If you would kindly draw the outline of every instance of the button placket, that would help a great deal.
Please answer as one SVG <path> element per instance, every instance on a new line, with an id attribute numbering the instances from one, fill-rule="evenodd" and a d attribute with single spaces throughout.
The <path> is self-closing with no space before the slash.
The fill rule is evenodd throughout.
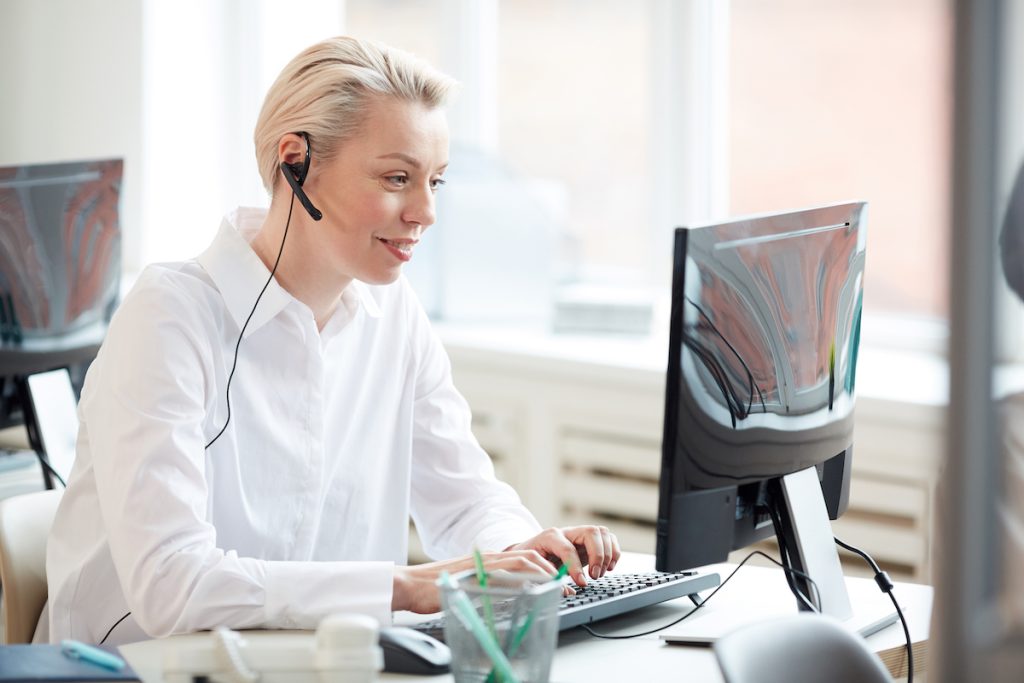
<path id="1" fill-rule="evenodd" d="M 299 475 L 304 483 L 297 524 L 294 533 L 294 559 L 311 557 L 317 529 L 315 525 L 305 522 L 316 518 L 319 495 L 319 474 L 323 467 L 323 425 L 324 419 L 323 392 L 323 357 L 320 347 L 320 340 L 313 314 L 308 310 L 303 312 L 301 324 L 306 358 L 306 375 L 304 383 L 305 405 L 302 443 L 295 446 L 301 447 L 303 472 Z"/>

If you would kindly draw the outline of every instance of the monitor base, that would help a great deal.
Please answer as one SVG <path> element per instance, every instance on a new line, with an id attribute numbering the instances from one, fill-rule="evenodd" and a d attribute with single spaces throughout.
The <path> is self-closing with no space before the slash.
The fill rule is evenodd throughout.
<path id="1" fill-rule="evenodd" d="M 734 588 L 744 593 L 741 600 L 724 602 L 716 608 L 715 601 L 725 597 L 730 586 L 726 586 L 722 594 L 711 599 L 707 606 L 686 620 L 660 634 L 661 639 L 669 643 L 700 645 L 711 645 L 719 638 L 742 626 L 763 620 L 791 616 L 798 612 L 788 590 L 780 586 L 777 578 L 772 578 L 770 594 L 764 590 L 764 577 L 760 580 L 747 576 L 750 580 Z M 854 613 L 847 619 L 838 621 L 850 631 L 866 637 L 898 622 L 898 616 L 888 596 L 880 592 L 871 579 L 846 580 L 851 600 L 854 606 Z M 772 572 L 770 569 L 753 567 L 740 569 L 741 576 L 745 570 L 753 573 Z M 763 585 L 759 590 L 753 587 L 759 583 Z M 906 613 L 907 607 L 901 603 L 901 607 Z"/>

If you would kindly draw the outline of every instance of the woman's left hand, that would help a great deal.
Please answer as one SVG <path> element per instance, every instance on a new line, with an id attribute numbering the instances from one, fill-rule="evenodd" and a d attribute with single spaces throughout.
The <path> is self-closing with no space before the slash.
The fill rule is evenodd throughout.
<path id="1" fill-rule="evenodd" d="M 550 528 L 523 542 L 509 547 L 505 550 L 535 550 L 555 565 L 568 564 L 568 575 L 579 585 L 586 585 L 587 580 L 582 568 L 588 565 L 591 578 L 597 579 L 615 567 L 621 555 L 621 551 L 616 536 L 607 527 L 594 525 L 579 526 L 559 528 Z"/>

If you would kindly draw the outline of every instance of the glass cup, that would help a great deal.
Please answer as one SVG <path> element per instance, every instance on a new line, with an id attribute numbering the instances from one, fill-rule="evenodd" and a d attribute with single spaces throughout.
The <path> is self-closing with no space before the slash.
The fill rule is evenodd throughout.
<path id="1" fill-rule="evenodd" d="M 480 641 L 482 635 L 491 638 L 507 659 L 516 682 L 523 683 L 547 683 L 558 633 L 558 608 L 562 594 L 562 582 L 541 574 L 517 574 L 500 571 L 487 574 L 487 588 L 482 587 L 475 571 L 470 570 L 454 575 L 448 583 L 440 581 L 442 605 L 445 612 L 445 639 L 451 651 L 452 660 L 451 667 L 456 683 L 511 683 L 512 679 L 506 676 Z M 470 606 L 477 617 L 476 628 L 465 612 Z"/>

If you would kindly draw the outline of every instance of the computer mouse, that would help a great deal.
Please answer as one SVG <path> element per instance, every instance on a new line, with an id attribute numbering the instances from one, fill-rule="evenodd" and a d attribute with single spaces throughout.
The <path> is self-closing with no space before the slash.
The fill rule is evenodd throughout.
<path id="1" fill-rule="evenodd" d="M 451 653 L 447 645 L 428 635 L 407 627 L 396 626 L 381 628 L 379 634 L 379 643 L 383 651 L 385 672 L 421 675 L 438 675 L 450 672 Z"/>

